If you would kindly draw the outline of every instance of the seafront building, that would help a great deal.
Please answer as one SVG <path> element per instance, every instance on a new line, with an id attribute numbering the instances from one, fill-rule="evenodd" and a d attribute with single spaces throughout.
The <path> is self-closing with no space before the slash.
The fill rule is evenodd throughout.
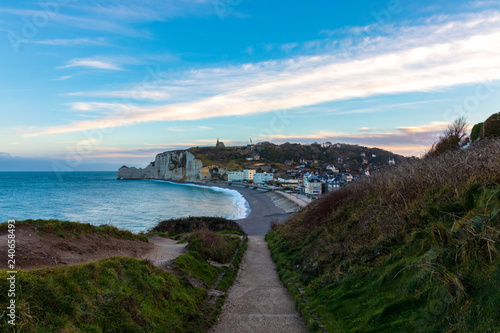
<path id="1" fill-rule="evenodd" d="M 242 172 L 244 172 L 244 180 L 247 181 L 253 181 L 256 170 L 252 169 L 246 169 Z"/>
<path id="2" fill-rule="evenodd" d="M 316 196 L 318 196 L 322 194 L 322 182 L 315 175 L 311 175 L 303 178 L 304 193 L 307 195 Z"/>
<path id="3" fill-rule="evenodd" d="M 227 174 L 229 183 L 230 182 L 240 182 L 244 180 L 244 172 L 242 171 L 228 171 Z"/>
<path id="4" fill-rule="evenodd" d="M 274 177 L 274 174 L 272 173 L 255 173 L 253 176 L 253 182 L 256 184 L 264 184 L 264 183 L 269 181 L 273 181 Z"/>
<path id="5" fill-rule="evenodd" d="M 295 189 L 299 188 L 299 181 L 298 179 L 290 178 L 278 178 L 278 181 L 282 187 L 286 187 L 288 188 Z"/>

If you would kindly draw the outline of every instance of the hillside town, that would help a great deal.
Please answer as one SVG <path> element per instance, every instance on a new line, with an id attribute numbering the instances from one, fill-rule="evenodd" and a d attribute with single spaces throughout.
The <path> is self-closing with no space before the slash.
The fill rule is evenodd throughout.
<path id="1" fill-rule="evenodd" d="M 252 184 L 261 188 L 274 190 L 279 189 L 304 195 L 310 198 L 316 198 L 324 194 L 333 192 L 361 178 L 370 176 L 371 172 L 376 172 L 379 168 L 396 165 L 396 159 L 390 156 L 381 166 L 380 159 L 374 162 L 378 155 L 361 152 L 357 158 L 333 157 L 329 163 L 322 160 L 313 159 L 309 160 L 301 158 L 297 161 L 291 160 L 285 160 L 280 163 L 268 164 L 256 150 L 256 145 L 249 145 L 245 148 L 253 153 L 245 158 L 248 168 L 241 170 L 228 170 L 224 179 L 231 183 Z M 336 146 L 341 149 L 341 144 L 332 145 L 329 141 L 320 146 L 324 147 Z M 223 143 L 217 139 L 216 148 L 225 148 Z M 354 171 L 351 161 L 360 161 L 356 163 L 357 167 Z"/>

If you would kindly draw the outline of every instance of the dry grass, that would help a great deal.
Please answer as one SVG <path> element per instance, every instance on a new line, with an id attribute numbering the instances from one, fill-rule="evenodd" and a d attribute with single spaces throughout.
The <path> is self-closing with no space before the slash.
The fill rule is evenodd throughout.
<path id="1" fill-rule="evenodd" d="M 471 148 L 444 154 L 432 159 L 414 160 L 383 171 L 370 177 L 365 178 L 322 198 L 300 213 L 300 219 L 304 227 L 308 228 L 328 223 L 335 216 L 342 212 L 346 207 L 355 203 L 359 208 L 355 216 L 357 230 L 361 233 L 391 233 L 405 226 L 420 227 L 422 221 L 419 215 L 413 220 L 410 216 L 416 203 L 420 203 L 436 191 L 441 201 L 445 202 L 457 195 L 463 195 L 472 184 L 500 183 L 500 140 L 484 140 L 475 142 Z"/>
<path id="2" fill-rule="evenodd" d="M 446 153 L 433 158 L 409 161 L 358 181 L 318 200 L 290 217 L 286 223 L 274 226 L 267 238 L 282 279 L 296 297 L 300 310 L 313 332 L 319 330 L 311 314 L 315 314 L 332 331 L 400 331 L 483 331 L 499 326 L 497 314 L 493 309 L 500 307 L 499 245 L 500 241 L 500 139 L 476 140 L 470 148 Z M 307 291 L 305 296 L 294 292 L 297 286 Z M 302 297 L 308 298 L 305 306 L 300 306 Z"/>
<path id="3" fill-rule="evenodd" d="M 214 260 L 221 263 L 225 263 L 229 262 L 238 247 L 240 239 L 236 236 L 230 235 L 224 235 L 216 233 L 208 229 L 204 228 L 196 231 L 191 235 L 187 237 L 189 249 L 198 252 L 205 260 Z"/>

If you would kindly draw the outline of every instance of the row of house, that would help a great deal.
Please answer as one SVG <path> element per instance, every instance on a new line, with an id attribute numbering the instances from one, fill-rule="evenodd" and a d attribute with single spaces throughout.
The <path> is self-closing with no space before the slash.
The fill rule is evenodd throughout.
<path id="1" fill-rule="evenodd" d="M 281 177 L 275 179 L 273 173 L 258 173 L 253 169 L 246 169 L 242 171 L 227 171 L 228 181 L 233 182 L 252 182 L 255 184 L 269 184 L 269 182 L 278 182 L 280 187 L 286 188 L 300 192 L 308 196 L 316 197 L 328 192 L 332 192 L 345 185 L 357 179 L 359 177 L 346 173 L 333 175 L 325 174 L 320 174 L 312 172 L 301 173 L 293 170 L 288 171 Z"/>
<path id="2" fill-rule="evenodd" d="M 317 160 L 315 159 L 311 160 L 307 160 L 300 158 L 298 163 L 299 167 L 303 168 L 311 166 L 315 164 L 322 164 L 320 165 L 326 164 L 321 160 Z M 360 153 L 361 161 L 361 165 L 367 165 L 371 164 L 368 155 L 364 152 Z M 344 167 L 349 167 L 349 164 L 343 162 L 349 160 L 349 158 L 335 157 L 334 162 L 338 164 L 343 164 Z M 331 164 L 326 166 L 326 168 L 334 172 L 338 173 L 338 169 L 333 165 Z M 288 166 L 296 165 L 293 160 L 286 160 L 282 163 Z M 396 164 L 395 158 L 388 158 L 387 164 L 392 166 Z M 372 159 L 378 156 L 375 154 L 371 154 Z"/>
<path id="3" fill-rule="evenodd" d="M 302 173 L 292 170 L 288 171 L 281 177 L 275 179 L 280 185 L 282 187 L 298 191 L 309 196 L 319 196 L 325 193 L 332 192 L 345 185 L 359 178 L 358 176 L 354 176 L 348 173 L 336 174 L 337 175 L 321 174 L 310 172 Z"/>
<path id="4" fill-rule="evenodd" d="M 263 184 L 270 181 L 274 180 L 274 173 L 258 173 L 253 169 L 246 169 L 242 171 L 227 171 L 228 181 L 233 182 L 247 181 L 251 181 L 256 184 Z"/>

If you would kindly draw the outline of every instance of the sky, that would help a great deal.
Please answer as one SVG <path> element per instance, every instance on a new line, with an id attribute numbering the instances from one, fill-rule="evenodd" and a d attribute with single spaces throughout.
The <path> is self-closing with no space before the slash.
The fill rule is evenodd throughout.
<path id="1" fill-rule="evenodd" d="M 385 149 L 407 156 L 419 156 L 428 149 L 447 125 L 464 115 L 471 126 L 500 111 L 500 1 L 360 0 L 356 1 L 190 0 L 93 0 L 85 1 L 63 0 L 21 1 L 5 0 L 0 6 L 0 171 L 55 171 L 116 170 L 120 165 L 145 166 L 160 152 L 197 146 L 212 146 L 218 138 L 227 145 L 244 145 L 252 141 L 319 143 L 327 141 L 357 144 Z"/>

